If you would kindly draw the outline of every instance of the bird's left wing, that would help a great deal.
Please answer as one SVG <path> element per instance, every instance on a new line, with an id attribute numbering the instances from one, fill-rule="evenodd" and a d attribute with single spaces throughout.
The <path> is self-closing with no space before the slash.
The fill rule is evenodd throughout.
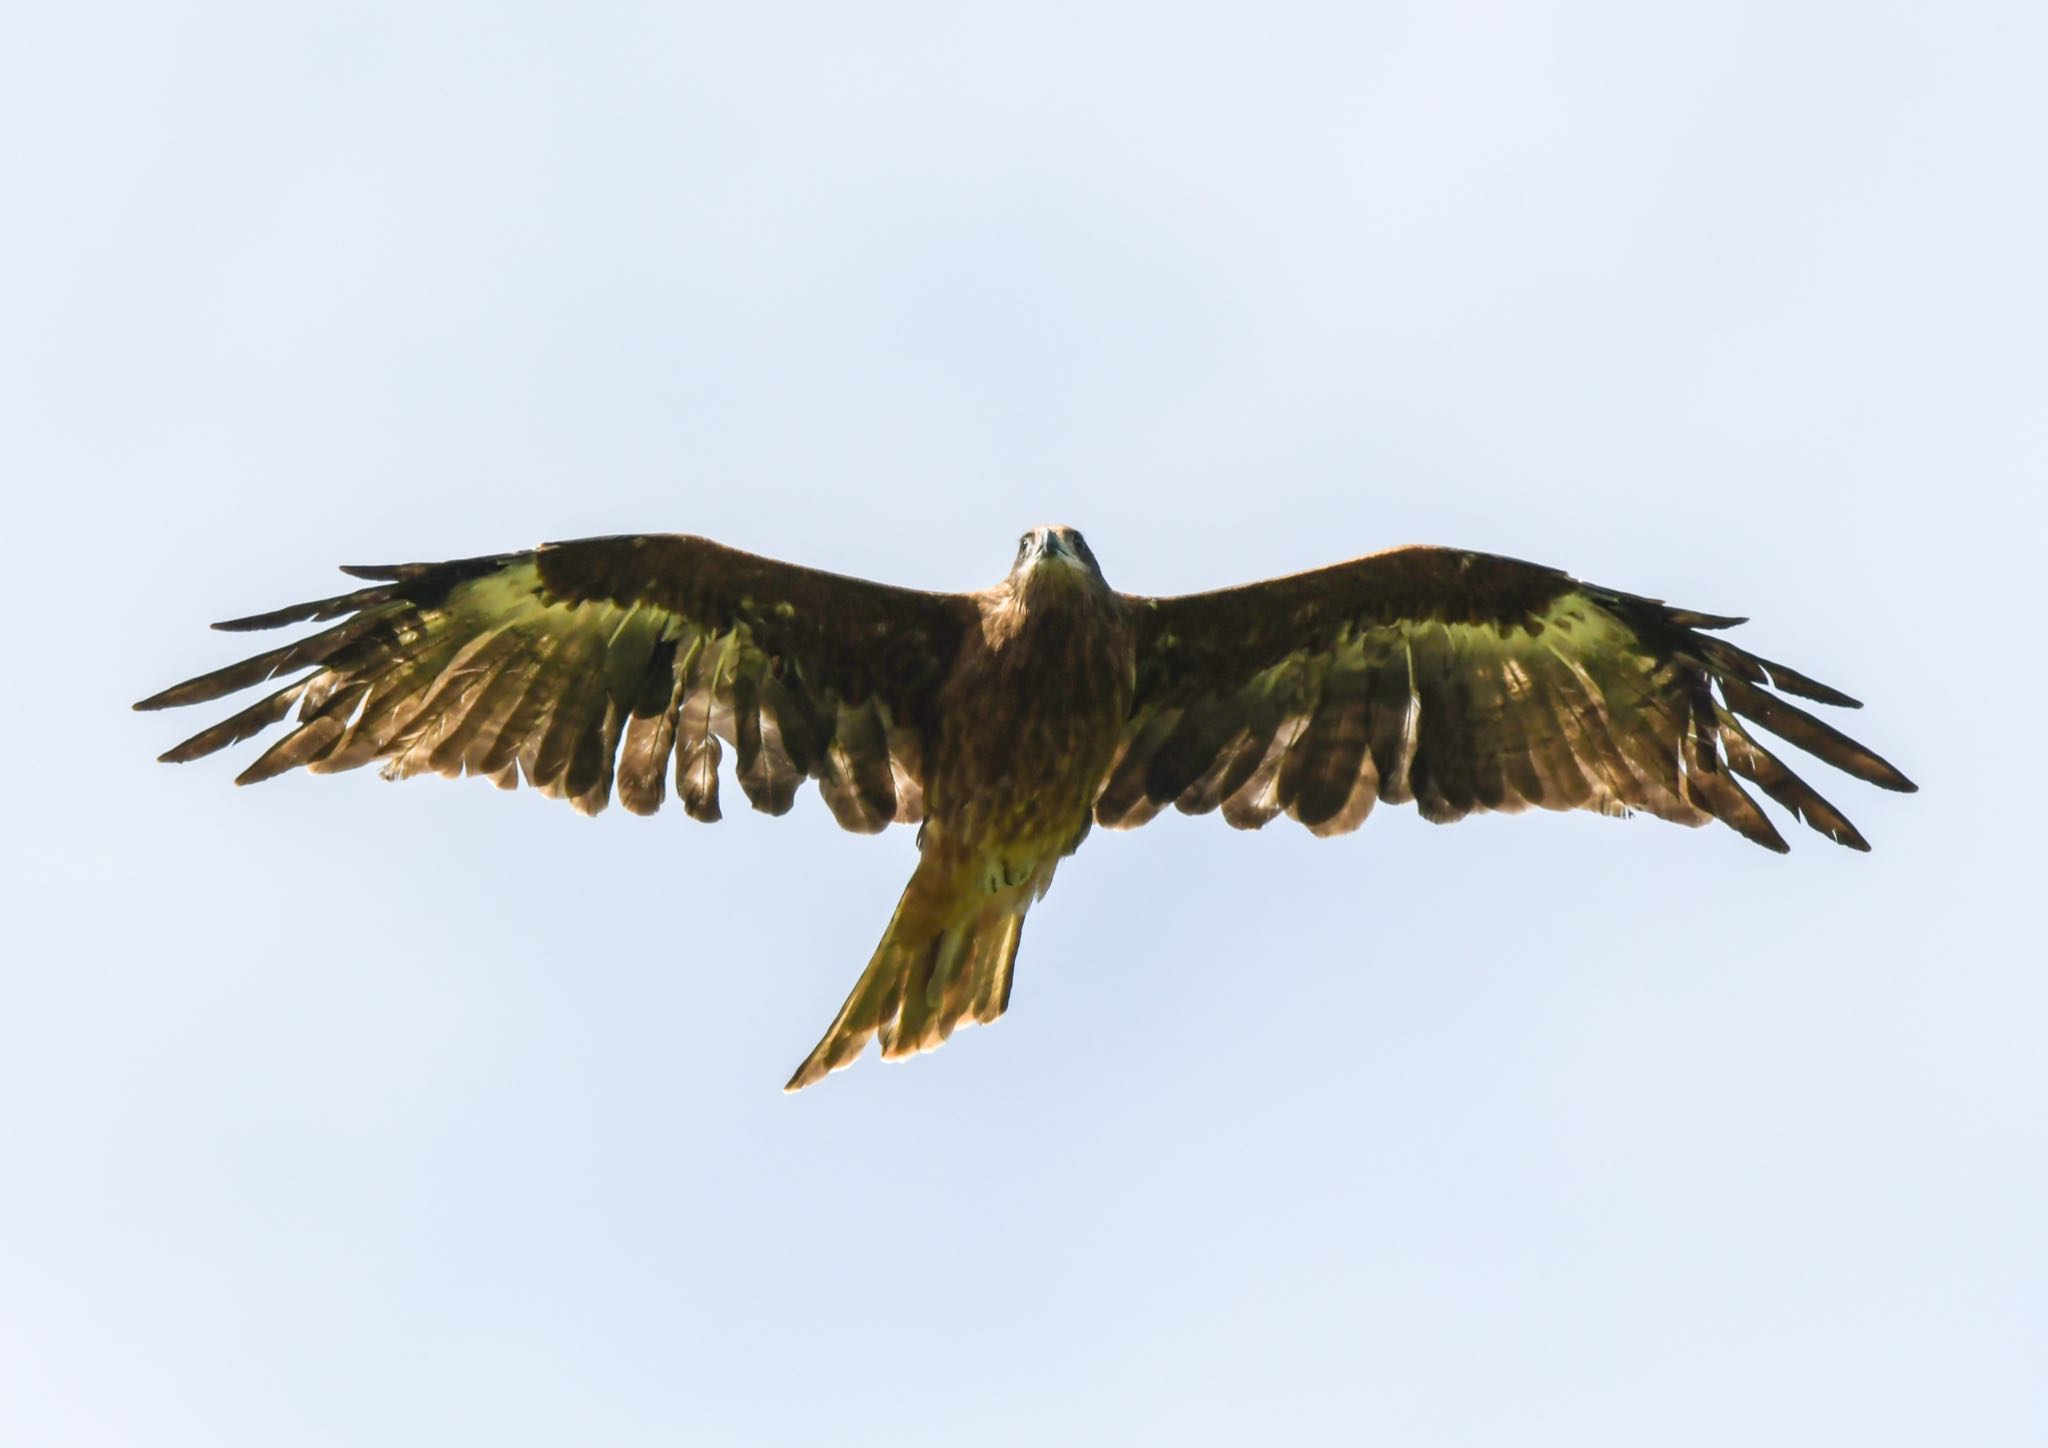
<path id="1" fill-rule="evenodd" d="M 1854 826 L 1757 740 L 1753 723 L 1856 777 L 1897 791 L 1914 788 L 1891 764 L 1770 690 L 1849 708 L 1855 699 L 1704 633 L 1741 623 L 1578 582 L 1559 570 L 1496 556 L 1441 548 L 1402 548 L 1320 570 L 1228 590 L 1175 598 L 1128 598 L 1138 629 L 1136 700 L 1118 759 L 1097 799 L 1097 819 L 1114 828 L 1145 823 L 1169 803 L 1190 814 L 1220 809 L 1233 826 L 1256 829 L 1283 811 L 1323 836 L 1357 828 L 1376 801 L 1415 802 L 1426 819 L 1444 823 L 1478 810 L 1560 809 L 1641 810 L 1691 826 L 1719 818 L 1753 841 L 1782 852 L 1786 843 L 1738 780 L 1747 780 L 1821 833 L 1851 848 L 1869 848 Z"/>
<path id="2" fill-rule="evenodd" d="M 649 814 L 661 805 L 670 754 L 683 806 L 694 818 L 717 819 L 721 742 L 734 748 L 739 784 L 755 808 L 782 814 L 805 778 L 816 778 L 835 817 L 849 829 L 868 831 L 922 817 L 922 759 L 939 683 L 976 611 L 967 597 L 903 589 L 785 564 L 683 534 L 585 539 L 468 560 L 346 570 L 371 584 L 348 594 L 216 625 L 234 631 L 312 622 L 329 626 L 294 642 L 165 690 L 135 706 L 147 710 L 206 701 L 294 673 L 301 677 L 161 756 L 172 763 L 199 758 L 298 713 L 292 728 L 238 778 L 253 783 L 301 766 L 323 773 L 383 761 L 387 776 L 480 774 L 511 788 L 519 777 L 591 814 L 605 806 L 614 782 L 627 809 Z"/>

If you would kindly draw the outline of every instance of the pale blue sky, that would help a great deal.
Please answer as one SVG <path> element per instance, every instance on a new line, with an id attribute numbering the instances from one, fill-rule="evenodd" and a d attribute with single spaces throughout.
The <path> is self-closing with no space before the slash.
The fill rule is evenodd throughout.
<path id="1" fill-rule="evenodd" d="M 12 615 L 0 726 L 14 781 L 0 893 L 0 1442 L 43 1445 L 1360 1443 L 2020 1445 L 2048 1438 L 2048 964 L 2038 943 L 2041 506 L 2048 391 L 2043 13 L 2037 4 L 670 6 L 111 4 L 16 7 L 0 25 L 0 442 Z M 128 701 L 234 654 L 205 622 L 333 590 L 333 563 L 462 555 L 601 531 L 685 529 L 812 564 L 939 588 L 993 581 L 1025 524 L 1081 525 L 1116 585 L 1153 593 L 1222 585 L 1412 540 L 1494 548 L 1755 622 L 1739 638 L 1866 699 L 1850 727 L 1924 785 L 1909 799 L 1816 773 L 1877 848 L 1862 858 L 1802 831 L 1783 860 L 1722 831 L 1538 815 L 1434 828 L 1391 810 L 1339 842 L 1181 818 L 1090 841 L 1031 920 L 1010 1016 L 906 1067 L 868 1063 L 792 1100 L 778 1091 L 863 964 L 914 858 L 909 833 L 843 836 L 810 794 L 787 819 L 600 816 L 479 786 L 300 777 L 235 791 L 232 762 L 155 766 L 188 720 L 129 714 Z"/>

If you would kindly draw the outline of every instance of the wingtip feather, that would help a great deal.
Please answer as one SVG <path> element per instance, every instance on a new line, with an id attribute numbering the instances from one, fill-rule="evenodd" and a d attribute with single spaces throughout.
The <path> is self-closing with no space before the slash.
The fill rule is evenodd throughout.
<path id="1" fill-rule="evenodd" d="M 180 683 L 169 687 L 131 705 L 131 709 L 138 712 L 154 712 L 182 705 L 188 701 L 185 695 L 189 683 Z"/>
<path id="2" fill-rule="evenodd" d="M 1835 707 L 1849 709 L 1862 709 L 1862 701 L 1800 672 L 1770 660 L 1758 658 L 1757 662 L 1765 672 L 1771 686 L 1791 695 Z"/>

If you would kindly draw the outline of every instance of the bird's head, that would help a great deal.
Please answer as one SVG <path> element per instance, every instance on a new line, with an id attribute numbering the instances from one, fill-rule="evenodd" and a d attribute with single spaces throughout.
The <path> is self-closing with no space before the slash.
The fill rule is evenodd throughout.
<path id="1" fill-rule="evenodd" d="M 1064 526 L 1044 526 L 1030 529 L 1020 539 L 1010 578 L 1019 582 L 1041 583 L 1090 581 L 1100 586 L 1106 586 L 1099 566 L 1088 544 L 1075 528 Z"/>

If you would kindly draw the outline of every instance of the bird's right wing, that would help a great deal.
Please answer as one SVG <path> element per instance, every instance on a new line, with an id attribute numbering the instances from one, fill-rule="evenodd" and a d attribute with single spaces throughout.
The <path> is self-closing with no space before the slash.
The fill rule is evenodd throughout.
<path id="1" fill-rule="evenodd" d="M 238 778 L 253 783 L 301 766 L 322 773 L 383 761 L 386 776 L 479 774 L 509 788 L 520 778 L 590 814 L 605 806 L 614 782 L 627 809 L 650 814 L 661 804 L 670 754 L 684 810 L 698 819 L 717 819 L 721 744 L 734 748 L 739 784 L 754 807 L 779 815 L 811 777 L 841 825 L 863 832 L 922 817 L 923 751 L 933 729 L 937 690 L 976 611 L 967 596 L 913 591 L 790 565 L 682 534 L 595 538 L 455 562 L 347 569 L 372 585 L 344 595 L 216 625 L 233 631 L 318 622 L 330 625 L 307 637 L 168 689 L 136 705 L 142 710 L 204 702 L 292 673 L 300 678 L 163 754 L 171 763 L 195 759 L 256 734 L 297 711 L 293 727 Z"/>

